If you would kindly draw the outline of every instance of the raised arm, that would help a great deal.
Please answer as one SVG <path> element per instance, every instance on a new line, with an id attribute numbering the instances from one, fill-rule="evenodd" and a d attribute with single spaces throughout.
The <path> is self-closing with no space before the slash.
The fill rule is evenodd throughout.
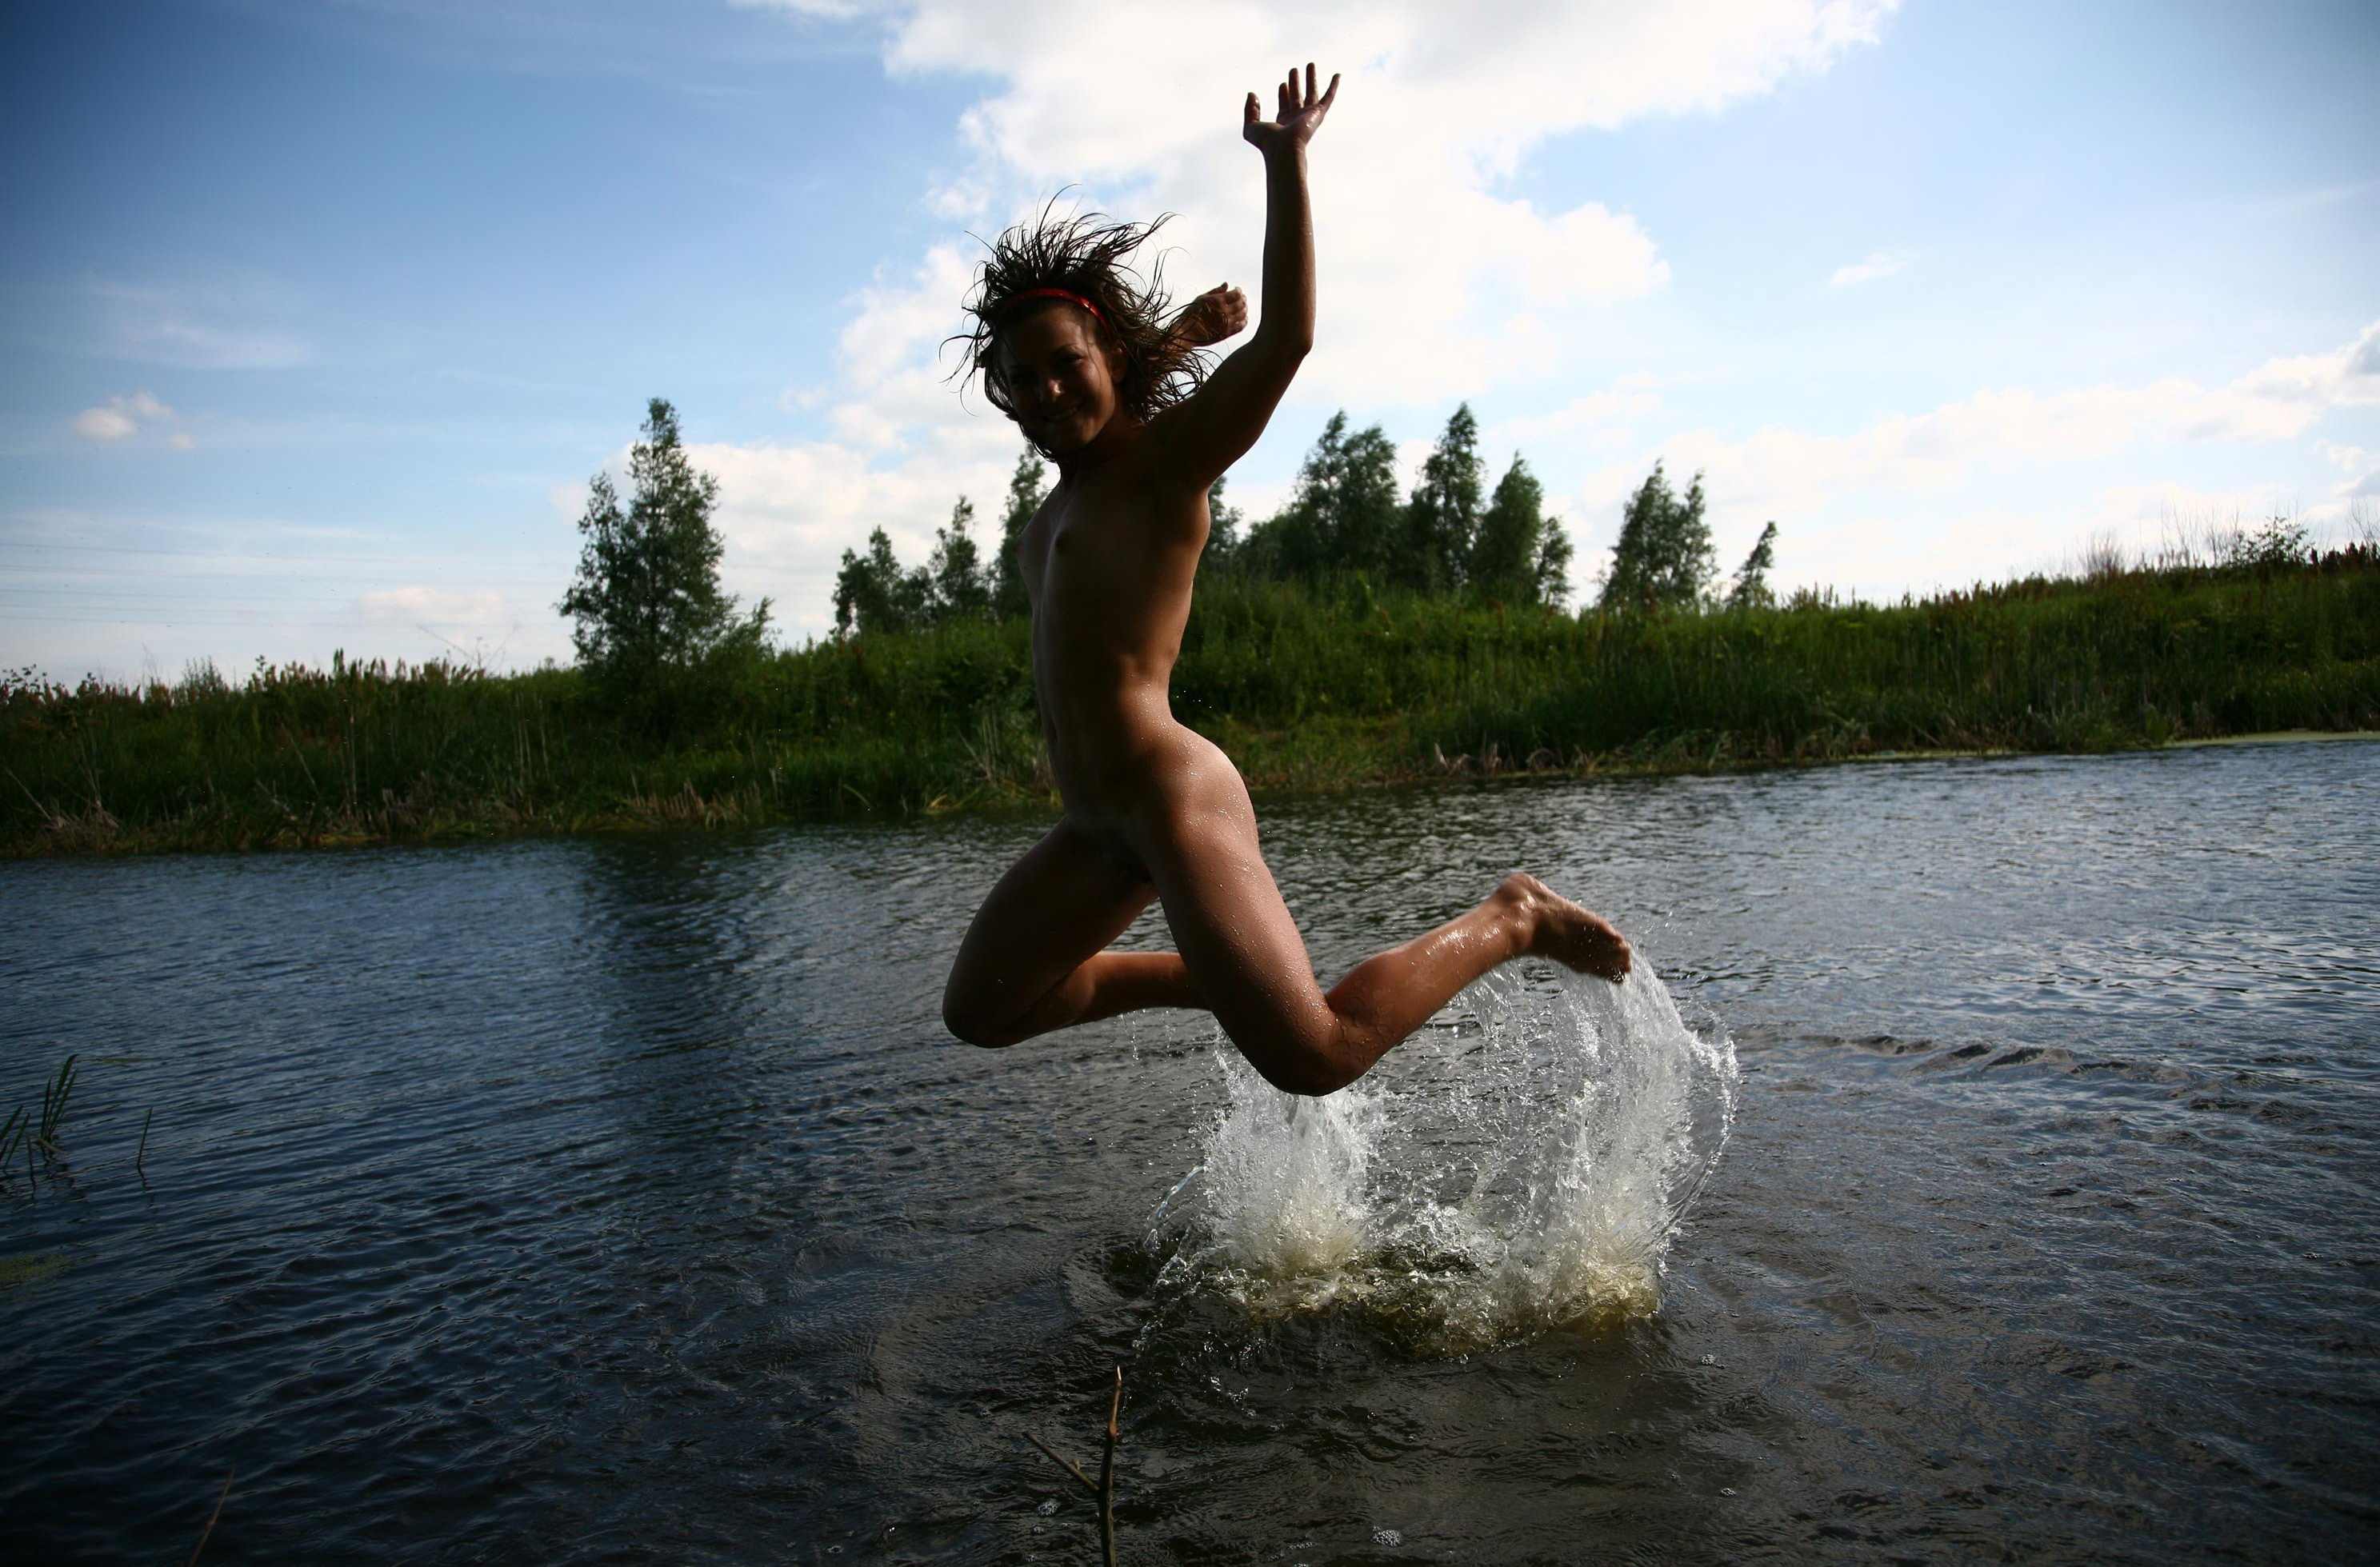
<path id="1" fill-rule="evenodd" d="M 1339 77 L 1318 97 L 1314 65 L 1307 64 L 1302 87 L 1293 68 L 1278 90 L 1279 113 L 1270 120 L 1262 117 L 1255 92 L 1245 101 L 1243 134 L 1264 156 L 1268 196 L 1261 317 L 1250 340 L 1219 365 L 1195 395 L 1158 420 L 1166 461 L 1182 479 L 1205 489 L 1259 438 L 1313 341 L 1316 311 L 1313 230 L 1307 189 L 1305 148 L 1334 101 Z"/>

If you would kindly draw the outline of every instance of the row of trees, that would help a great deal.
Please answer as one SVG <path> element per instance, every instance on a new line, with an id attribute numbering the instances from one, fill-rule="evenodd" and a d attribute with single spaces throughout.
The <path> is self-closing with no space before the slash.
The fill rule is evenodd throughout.
<path id="1" fill-rule="evenodd" d="M 1305 460 L 1291 499 L 1279 514 L 1251 525 L 1224 501 L 1220 479 L 1209 494 L 1210 533 L 1203 571 L 1314 584 L 1356 577 L 1382 587 L 1560 611 L 1569 601 L 1572 547 L 1560 518 L 1545 515 L 1543 487 L 1517 453 L 1492 492 L 1487 492 L 1476 420 L 1467 405 L 1457 407 L 1409 494 L 1400 494 L 1394 445 L 1378 424 L 1352 432 L 1343 411 L 1332 417 Z M 844 551 L 834 590 L 837 634 L 917 629 L 969 617 L 1009 618 L 1027 610 L 1016 563 L 1017 540 L 1046 495 L 1047 467 L 1027 450 L 1012 476 L 996 553 L 987 562 L 974 541 L 974 504 L 962 497 L 924 565 L 904 567 L 882 528 L 872 531 L 865 552 Z M 1764 606 L 1774 601 L 1768 584 L 1777 530 L 1771 522 L 1723 595 L 1714 593 L 1717 571 L 1699 476 L 1679 495 L 1658 465 L 1627 504 L 1612 560 L 1597 582 L 1597 606 L 1606 610 Z"/>
<path id="2" fill-rule="evenodd" d="M 1336 576 L 1359 574 L 1374 583 L 1424 593 L 1466 595 L 1520 605 L 1562 606 L 1568 597 L 1572 546 L 1559 518 L 1545 516 L 1543 487 L 1517 454 L 1491 494 L 1486 491 L 1477 422 L 1466 403 L 1454 412 L 1410 494 L 1400 498 L 1394 445 L 1378 424 L 1351 433 L 1344 412 L 1334 415 L 1302 465 L 1295 490 L 1285 509 L 1238 536 L 1236 516 L 1219 523 L 1209 546 L 1213 565 L 1259 577 L 1316 582 Z"/>
<path id="3" fill-rule="evenodd" d="M 1769 521 L 1722 596 L 1714 592 L 1718 571 L 1715 552 L 1705 515 L 1706 497 L 1699 473 L 1682 497 L 1670 486 L 1658 462 L 1653 472 L 1626 503 L 1611 562 L 1599 585 L 1597 607 L 1605 610 L 1720 608 L 1745 609 L 1772 607 L 1776 601 L 1768 580 L 1779 529 Z"/>
<path id="4" fill-rule="evenodd" d="M 1029 609 L 1017 561 L 1018 539 L 1047 495 L 1047 467 L 1029 448 L 1012 475 L 998 549 L 986 562 L 974 538 L 975 507 L 964 495 L 957 501 L 948 523 L 937 530 L 935 545 L 925 565 L 905 569 L 895 558 L 890 538 L 880 527 L 871 532 L 865 553 L 844 550 L 832 595 L 837 634 L 919 629 L 963 618 L 1006 619 L 1024 615 Z"/>
<path id="5" fill-rule="evenodd" d="M 1393 446 L 1379 425 L 1351 432 L 1343 411 L 1331 419 L 1302 466 L 1293 495 L 1279 514 L 1250 526 L 1224 501 L 1221 479 L 1210 490 L 1206 571 L 1314 584 L 1357 577 L 1383 587 L 1560 610 L 1568 600 L 1572 547 L 1559 518 L 1544 515 L 1542 487 L 1517 454 L 1492 492 L 1485 494 L 1476 421 L 1466 404 L 1456 410 L 1409 494 L 1399 496 Z M 625 508 L 607 474 L 591 479 L 577 576 L 557 607 L 572 620 L 578 660 L 601 678 L 629 684 L 766 639 L 770 601 L 743 613 L 717 580 L 722 544 L 710 519 L 717 501 L 717 479 L 696 470 L 683 450 L 675 410 L 655 398 L 629 462 L 633 495 Z M 996 550 L 988 560 L 975 540 L 975 506 L 961 497 L 924 565 L 904 568 L 881 528 L 871 532 L 866 553 L 844 551 L 833 594 L 837 635 L 925 628 L 956 620 L 1014 618 L 1028 608 L 1017 565 L 1017 541 L 1047 495 L 1047 466 L 1028 449 L 1012 474 Z M 1599 581 L 1598 606 L 1608 610 L 1767 605 L 1777 528 L 1770 522 L 1722 599 L 1711 592 L 1717 573 L 1699 475 L 1681 496 L 1658 466 L 1628 502 L 1611 562 Z"/>

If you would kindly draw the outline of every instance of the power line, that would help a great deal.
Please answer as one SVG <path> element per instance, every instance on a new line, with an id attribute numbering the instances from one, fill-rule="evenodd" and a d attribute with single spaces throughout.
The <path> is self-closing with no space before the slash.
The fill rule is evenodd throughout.
<path id="1" fill-rule="evenodd" d="M 255 552 L 180 550 L 162 548 L 58 543 L 31 541 L 0 540 L 0 550 L 39 550 L 84 553 L 154 555 L 233 561 L 269 560 L 322 562 L 326 560 L 365 562 L 387 565 L 402 565 L 452 558 L 419 554 L 370 554 L 284 553 Z"/>
<path id="2" fill-rule="evenodd" d="M 277 630 L 297 627 L 378 629 L 395 631 L 403 629 L 393 621 L 375 626 L 366 626 L 357 617 L 307 620 L 274 618 L 224 620 L 150 616 L 67 616 L 11 615 L 8 624 L 134 626 L 156 626 L 169 628 L 196 627 Z M 406 624 L 417 626 L 423 625 L 469 626 L 476 623 L 408 615 Z"/>
<path id="3" fill-rule="evenodd" d="M 0 599 L 30 599 L 39 607 L 60 607 L 56 601 L 195 601 L 216 604 L 251 604 L 269 607 L 288 604 L 355 604 L 359 595 L 230 595 L 204 592 L 180 593 L 130 589 L 85 589 L 78 587 L 50 588 L 20 588 L 0 587 Z M 468 593 L 476 590 L 431 589 L 433 592 Z"/>
<path id="4" fill-rule="evenodd" d="M 460 561 L 494 563 L 502 558 L 471 555 L 467 547 L 450 554 L 374 555 L 362 554 L 288 553 L 175 550 L 157 548 L 55 543 L 0 540 L 0 552 L 26 550 L 165 556 L 237 564 L 255 562 L 297 562 L 330 565 L 352 562 L 382 565 L 450 566 Z M 799 568 L 743 562 L 741 568 L 814 579 L 833 574 L 822 568 Z M 53 570 L 63 568 L 48 567 L 0 566 L 0 571 Z M 534 569 L 553 564 L 512 558 Z M 577 564 L 575 558 L 562 564 L 574 572 Z M 518 577 L 508 580 L 528 580 Z"/>

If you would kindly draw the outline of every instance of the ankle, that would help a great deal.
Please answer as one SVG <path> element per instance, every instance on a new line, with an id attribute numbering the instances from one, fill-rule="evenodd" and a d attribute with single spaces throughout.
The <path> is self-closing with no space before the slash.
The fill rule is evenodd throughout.
<path id="1" fill-rule="evenodd" d="M 1534 880 L 1519 873 L 1507 877 L 1488 901 L 1511 944 L 1511 956 L 1518 957 L 1534 952 L 1543 927 L 1543 902 Z"/>

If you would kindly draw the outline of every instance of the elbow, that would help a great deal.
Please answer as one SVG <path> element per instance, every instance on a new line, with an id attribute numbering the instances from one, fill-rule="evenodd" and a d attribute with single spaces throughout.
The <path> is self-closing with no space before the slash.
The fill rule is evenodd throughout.
<path id="1" fill-rule="evenodd" d="M 1257 338 L 1263 342 L 1269 356 L 1293 364 L 1300 362 L 1312 351 L 1315 336 L 1312 322 L 1307 322 L 1293 327 L 1278 325 L 1269 322 L 1260 324 Z"/>

